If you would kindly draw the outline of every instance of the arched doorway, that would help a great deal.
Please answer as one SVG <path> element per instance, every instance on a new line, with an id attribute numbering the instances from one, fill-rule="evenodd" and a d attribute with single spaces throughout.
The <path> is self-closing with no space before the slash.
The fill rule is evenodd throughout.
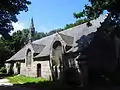
<path id="1" fill-rule="evenodd" d="M 63 68 L 63 60 L 62 53 L 63 49 L 62 51 L 62 45 L 60 41 L 56 41 L 53 43 L 52 50 L 51 58 L 52 56 L 51 61 L 52 74 L 53 80 L 57 80 L 62 76 Z"/>
<path id="2" fill-rule="evenodd" d="M 37 77 L 41 77 L 41 64 L 37 64 Z"/>

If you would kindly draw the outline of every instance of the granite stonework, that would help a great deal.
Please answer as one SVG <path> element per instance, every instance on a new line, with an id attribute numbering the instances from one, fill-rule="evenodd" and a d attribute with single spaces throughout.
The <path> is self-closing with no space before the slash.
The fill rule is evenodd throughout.
<path id="1" fill-rule="evenodd" d="M 43 78 L 50 79 L 51 77 L 51 72 L 49 62 L 49 60 L 45 60 L 47 61 L 34 61 L 30 66 L 26 66 L 26 63 L 20 62 L 20 75 L 23 75 L 31 77 L 37 77 L 37 64 L 41 64 L 41 77 Z M 17 62 L 13 64 L 13 70 L 14 74 L 18 74 L 18 69 L 16 65 Z M 10 67 L 10 63 L 6 63 L 7 73 L 9 72 Z"/>

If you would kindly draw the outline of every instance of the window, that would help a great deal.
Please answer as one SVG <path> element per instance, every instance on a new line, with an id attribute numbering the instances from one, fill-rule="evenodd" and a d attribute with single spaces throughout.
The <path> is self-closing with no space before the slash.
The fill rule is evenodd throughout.
<path id="1" fill-rule="evenodd" d="M 32 55 L 32 53 L 30 49 L 28 49 L 26 57 L 26 66 L 31 65 Z"/>

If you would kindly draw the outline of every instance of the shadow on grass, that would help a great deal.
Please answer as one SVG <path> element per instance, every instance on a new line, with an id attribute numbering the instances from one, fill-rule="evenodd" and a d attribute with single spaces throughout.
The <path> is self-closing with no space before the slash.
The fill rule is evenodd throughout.
<path id="1" fill-rule="evenodd" d="M 8 87 L 0 87 L 0 90 L 84 90 L 83 88 L 78 86 L 79 85 L 68 85 L 64 83 L 66 82 L 59 81 L 55 82 L 51 81 L 45 81 L 43 82 L 33 83 L 17 84 L 12 85 L 14 86 Z M 120 74 L 116 73 L 115 75 L 115 71 L 113 75 L 112 76 L 111 72 L 109 78 L 103 75 L 95 74 L 92 73 L 92 76 L 90 82 L 89 80 L 89 85 L 88 90 L 120 90 L 120 80 L 119 76 Z"/>
<path id="2" fill-rule="evenodd" d="M 2 73 L 4 74 L 0 74 L 0 79 L 1 79 L 11 76 L 15 76 L 13 75 L 9 75 L 11 74 Z"/>
<path id="3" fill-rule="evenodd" d="M 19 85 L 15 85 L 13 86 L 18 86 L 22 87 L 29 88 L 36 90 L 64 90 L 62 89 L 67 90 L 73 90 L 73 89 L 77 90 L 81 89 L 80 90 L 83 88 L 77 86 L 73 86 L 65 84 L 62 83 L 58 81 L 59 82 L 47 81 L 43 81 L 45 82 L 33 83 L 27 83 Z"/>
<path id="4" fill-rule="evenodd" d="M 30 83 L 20 84 L 16 84 L 10 87 L 0 87 L 0 90 L 84 90 L 84 89 L 80 87 L 73 85 L 75 86 L 71 85 L 68 85 L 63 82 L 57 81 L 59 82 L 45 81 L 44 82 L 34 83 Z M 108 81 L 107 82 L 104 80 L 102 80 L 101 78 L 97 80 L 93 83 L 89 83 L 90 86 L 89 87 L 87 90 L 120 90 L 120 82 L 118 86 L 118 84 L 114 84 Z"/>

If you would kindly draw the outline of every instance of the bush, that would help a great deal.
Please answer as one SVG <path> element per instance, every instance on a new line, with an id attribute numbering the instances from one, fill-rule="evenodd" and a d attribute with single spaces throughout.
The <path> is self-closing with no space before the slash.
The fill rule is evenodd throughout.
<path id="1" fill-rule="evenodd" d="M 5 73 L 7 72 L 7 69 L 5 67 L 1 67 L 0 72 Z"/>

